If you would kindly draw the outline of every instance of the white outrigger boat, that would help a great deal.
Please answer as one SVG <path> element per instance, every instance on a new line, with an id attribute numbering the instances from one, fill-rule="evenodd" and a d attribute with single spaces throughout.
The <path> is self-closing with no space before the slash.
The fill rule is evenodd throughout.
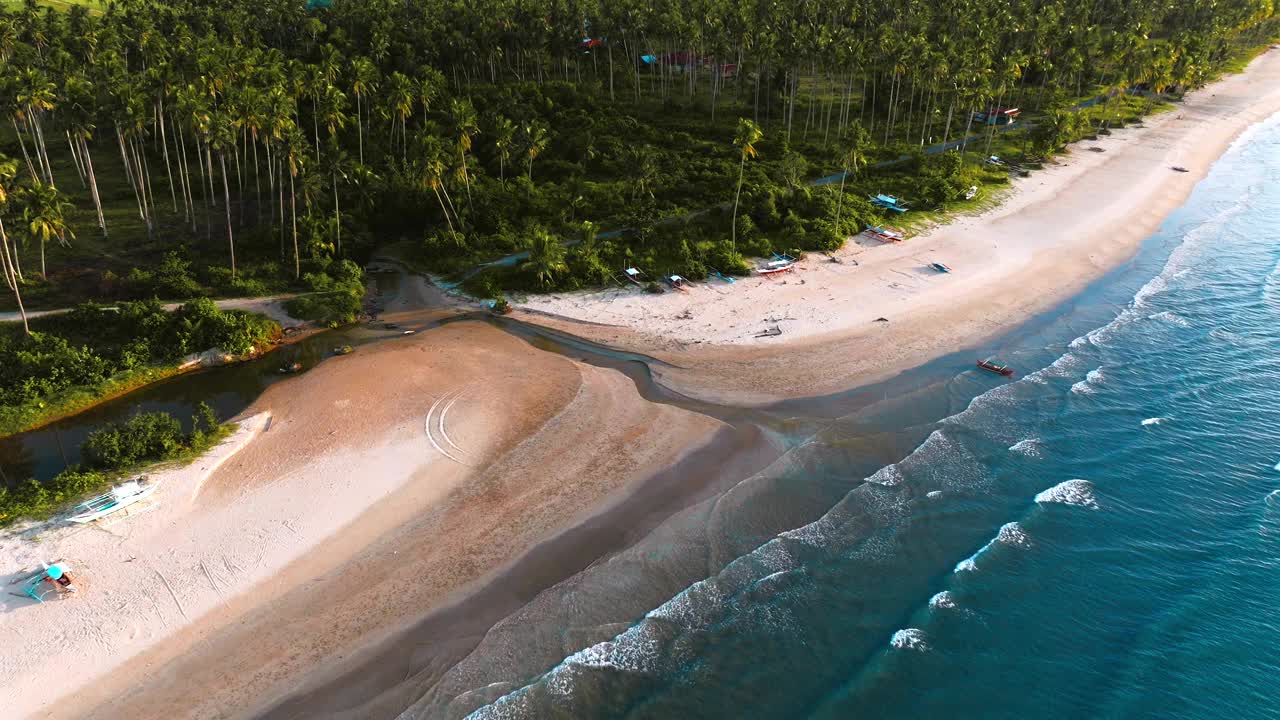
<path id="1" fill-rule="evenodd" d="M 71 522 L 85 524 L 114 513 L 147 498 L 157 490 L 159 484 L 148 482 L 147 478 L 143 477 L 117 486 L 107 493 L 91 499 L 75 507 L 72 516 L 67 519 Z"/>

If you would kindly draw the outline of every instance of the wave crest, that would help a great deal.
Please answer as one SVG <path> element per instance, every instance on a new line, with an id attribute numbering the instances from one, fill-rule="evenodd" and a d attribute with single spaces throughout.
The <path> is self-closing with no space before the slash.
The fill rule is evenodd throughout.
<path id="1" fill-rule="evenodd" d="M 1061 483 L 1040 493 L 1035 496 L 1035 502 L 1041 504 L 1048 504 L 1053 503 L 1070 505 L 1092 509 L 1101 509 L 1095 497 L 1093 484 L 1087 480 L 1079 479 L 1073 479 Z"/>

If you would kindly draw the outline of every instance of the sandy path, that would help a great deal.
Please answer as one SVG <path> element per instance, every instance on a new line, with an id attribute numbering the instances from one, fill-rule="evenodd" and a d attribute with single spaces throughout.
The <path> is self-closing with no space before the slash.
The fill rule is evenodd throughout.
<path id="1" fill-rule="evenodd" d="M 431 608 L 461 593 L 641 479 L 710 439 L 720 422 L 642 400 L 627 377 L 542 351 L 484 324 L 464 321 L 366 348 L 269 389 L 248 413 L 271 412 L 269 427 L 193 490 L 163 500 L 156 510 L 102 532 L 20 546 L 27 558 L 65 556 L 85 571 L 87 589 L 76 599 L 44 606 L 28 605 L 0 616 L 0 696 L 6 697 L 6 717 L 184 718 L 232 716 L 296 690 L 301 677 L 328 663 L 340 670 L 344 658 L 416 620 Z M 161 569 L 175 591 L 172 597 L 150 569 Z M 66 695 L 57 705 L 49 703 L 51 686 Z"/>
<path id="2" fill-rule="evenodd" d="M 671 361 L 683 369 L 655 369 L 664 383 L 684 393 L 742 403 L 765 403 L 788 397 L 824 394 L 880 379 L 957 349 L 974 347 L 1055 304 L 1125 260 L 1188 195 L 1212 164 L 1244 129 L 1280 111 L 1280 52 L 1272 50 L 1257 58 L 1247 70 L 1189 95 L 1174 111 L 1149 118 L 1145 127 L 1119 130 L 1111 136 L 1081 143 L 1057 164 L 1018 181 L 1004 204 L 983 215 L 964 218 L 894 246 L 857 237 L 839 254 L 842 264 L 831 263 L 819 256 L 805 261 L 786 279 L 747 278 L 729 286 L 715 279 L 686 292 L 651 296 L 634 289 L 535 297 L 521 306 L 521 318 Z M 945 276 L 926 267 L 937 260 L 954 270 Z M 775 324 L 784 332 L 781 337 L 754 337 Z M 1189 174 L 1170 171 L 1173 164 L 1190 168 Z"/>

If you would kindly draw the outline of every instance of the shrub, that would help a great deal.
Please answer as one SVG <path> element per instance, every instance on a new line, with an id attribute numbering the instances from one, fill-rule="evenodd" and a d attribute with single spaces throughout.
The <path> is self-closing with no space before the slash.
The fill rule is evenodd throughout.
<path id="1" fill-rule="evenodd" d="M 81 449 L 86 466 L 96 469 L 118 469 L 147 460 L 168 458 L 183 448 L 185 439 L 180 421 L 167 413 L 156 412 L 136 415 L 123 423 L 111 424 L 90 433 Z"/>

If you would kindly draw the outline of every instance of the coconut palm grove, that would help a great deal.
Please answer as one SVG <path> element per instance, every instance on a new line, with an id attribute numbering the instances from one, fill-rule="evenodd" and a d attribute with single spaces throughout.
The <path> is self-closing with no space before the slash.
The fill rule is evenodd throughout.
<path id="1" fill-rule="evenodd" d="M 617 283 L 624 267 L 701 279 L 711 273 L 744 274 L 750 258 L 837 249 L 850 235 L 886 219 L 867 196 L 890 194 L 912 209 L 897 224 L 937 222 L 944 212 L 996 201 L 1013 172 L 1032 172 L 1069 141 L 1113 131 L 1174 106 L 1180 94 L 1242 64 L 1277 36 L 1278 24 L 1272 0 L 1187 1 L 1111 0 L 918 1 L 573 3 L 386 0 L 122 0 L 46 3 L 27 0 L 0 4 L 0 255 L 6 288 L 0 310 L 19 311 L 135 301 L 152 304 L 123 313 L 138 322 L 101 322 L 101 312 L 7 324 L 0 333 L 0 373 L 10 406 L 50 399 L 68 387 L 93 385 L 121 371 L 173 360 L 155 329 L 168 324 L 154 302 L 300 292 L 290 311 L 323 323 L 351 321 L 360 308 L 363 263 L 378 248 L 478 299 Z M 219 320 L 242 346 L 270 329 L 231 317 Z"/>

